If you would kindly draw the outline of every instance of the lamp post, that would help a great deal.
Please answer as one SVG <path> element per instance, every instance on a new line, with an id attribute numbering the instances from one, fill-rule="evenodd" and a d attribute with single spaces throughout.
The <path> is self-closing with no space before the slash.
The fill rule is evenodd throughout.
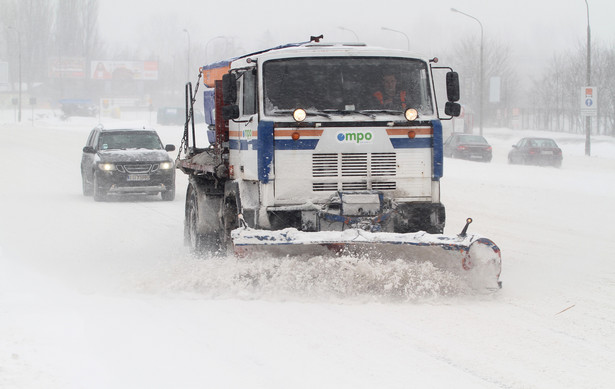
<path id="1" fill-rule="evenodd" d="M 588 2 L 589 1 L 585 0 L 587 12 L 587 48 L 586 71 L 586 86 L 591 86 L 591 39 L 590 30 L 589 7 Z M 591 117 L 587 114 L 585 123 L 586 129 L 585 155 L 590 157 L 591 153 Z"/>
<path id="2" fill-rule="evenodd" d="M 17 35 L 18 43 L 18 101 L 18 122 L 21 122 L 22 114 L 22 55 L 21 36 L 20 31 L 14 27 L 10 26 L 7 28 L 15 30 Z"/>
<path id="3" fill-rule="evenodd" d="M 407 49 L 409 52 L 410 48 L 410 41 L 408 37 L 404 32 L 400 31 L 385 27 L 381 27 L 382 30 L 394 32 L 404 35 L 407 41 Z"/>
<path id="4" fill-rule="evenodd" d="M 479 24 L 481 32 L 480 51 L 480 56 L 479 83 L 480 87 L 479 100 L 479 106 L 480 110 L 479 115 L 479 127 L 480 135 L 483 136 L 483 121 L 484 99 L 484 72 L 483 57 L 484 45 L 483 41 L 484 35 L 482 23 L 475 17 L 451 7 L 451 11 L 454 12 L 459 13 L 470 18 L 474 20 Z"/>
<path id="5" fill-rule="evenodd" d="M 187 60 L 187 82 L 191 81 L 190 80 L 190 52 L 191 48 L 190 37 L 189 31 L 187 29 L 183 29 L 183 30 L 187 35 L 188 41 Z"/>
<path id="6" fill-rule="evenodd" d="M 337 27 L 342 30 L 348 31 L 352 33 L 355 37 L 356 41 L 359 42 L 359 40 L 358 36 L 354 31 L 349 29 L 342 26 Z"/>

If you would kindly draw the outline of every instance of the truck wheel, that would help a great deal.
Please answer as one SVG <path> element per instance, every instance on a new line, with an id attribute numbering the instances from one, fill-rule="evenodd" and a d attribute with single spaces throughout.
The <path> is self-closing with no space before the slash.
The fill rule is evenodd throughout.
<path id="1" fill-rule="evenodd" d="M 106 200 L 106 192 L 101 188 L 100 188 L 96 172 L 93 176 L 93 192 L 94 200 L 98 202 Z"/>
<path id="2" fill-rule="evenodd" d="M 217 233 L 205 234 L 199 232 L 199 205 L 196 192 L 193 189 L 189 194 L 186 204 L 186 211 L 184 229 L 184 238 L 185 244 L 189 246 L 191 252 L 195 254 L 202 254 L 206 253 L 215 254 L 220 253 L 220 240 Z"/>
<path id="3" fill-rule="evenodd" d="M 185 243 L 190 247 L 190 251 L 194 253 L 199 253 L 203 250 L 204 244 L 204 240 L 203 235 L 198 232 L 198 200 L 195 192 L 192 191 L 187 201 L 186 208 L 186 216 L 184 233 L 185 239 Z"/>
<path id="4" fill-rule="evenodd" d="M 224 237 L 223 241 L 227 249 L 233 250 L 232 249 L 231 231 L 238 227 L 238 210 L 236 198 L 226 197 L 224 204 L 223 217 Z"/>

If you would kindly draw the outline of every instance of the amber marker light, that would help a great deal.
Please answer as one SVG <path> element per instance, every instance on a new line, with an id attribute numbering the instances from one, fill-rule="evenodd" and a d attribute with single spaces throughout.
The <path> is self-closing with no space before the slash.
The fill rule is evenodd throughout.
<path id="1" fill-rule="evenodd" d="M 416 109 L 412 108 L 408 108 L 404 113 L 405 118 L 409 121 L 413 121 L 414 120 L 418 117 L 418 113 Z"/>
<path id="2" fill-rule="evenodd" d="M 300 137 L 300 136 L 299 132 L 293 132 L 291 136 L 294 141 L 295 139 L 295 141 L 299 139 Z"/>
<path id="3" fill-rule="evenodd" d="M 306 119 L 307 115 L 306 111 L 304 109 L 298 108 L 299 109 L 295 109 L 293 113 L 293 117 L 295 121 L 300 122 L 304 121 Z"/>

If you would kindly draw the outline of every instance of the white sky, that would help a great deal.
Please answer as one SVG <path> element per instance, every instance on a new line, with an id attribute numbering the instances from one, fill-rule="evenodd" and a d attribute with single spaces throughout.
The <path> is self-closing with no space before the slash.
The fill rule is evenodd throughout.
<path id="1" fill-rule="evenodd" d="M 244 0 L 221 2 L 186 0 L 163 1 L 159 0 L 100 0 L 100 27 L 104 38 L 111 42 L 130 41 L 141 35 L 139 31 L 148 20 L 156 16 L 177 16 L 182 28 L 189 30 L 193 39 L 208 40 L 217 35 L 232 36 L 246 43 L 246 49 L 251 50 L 248 43 L 268 30 L 281 43 L 303 40 L 311 34 L 325 34 L 325 38 L 334 41 L 354 41 L 354 35 L 337 27 L 342 26 L 354 31 L 362 42 L 405 48 L 406 40 L 403 35 L 381 30 L 382 25 L 403 32 L 409 36 L 413 50 L 424 51 L 441 47 L 472 34 L 478 38 L 479 26 L 475 21 L 460 14 L 451 12 L 452 7 L 476 17 L 483 23 L 485 38 L 514 42 L 514 46 L 520 50 L 541 47 L 548 49 L 573 46 L 586 40 L 586 6 L 584 0 L 519 0 L 512 2 L 477 0 L 435 0 L 430 2 L 406 0 L 384 0 L 372 3 L 343 0 L 332 0 L 324 2 L 290 0 L 257 2 Z M 615 41 L 615 30 L 612 26 L 615 4 L 612 0 L 589 0 L 592 34 L 595 41 L 610 42 Z"/>

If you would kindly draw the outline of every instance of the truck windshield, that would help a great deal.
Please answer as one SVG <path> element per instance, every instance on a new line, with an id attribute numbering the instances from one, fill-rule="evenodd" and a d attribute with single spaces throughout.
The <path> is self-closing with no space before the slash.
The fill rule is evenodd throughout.
<path id="1" fill-rule="evenodd" d="M 415 59 L 383 57 L 311 57 L 273 60 L 265 62 L 263 70 L 264 100 L 265 114 L 272 115 L 286 113 L 290 110 L 301 108 L 311 111 L 330 113 L 373 112 L 402 112 L 407 108 L 416 108 L 419 114 L 428 115 L 433 114 L 427 68 L 427 64 L 423 61 Z"/>

